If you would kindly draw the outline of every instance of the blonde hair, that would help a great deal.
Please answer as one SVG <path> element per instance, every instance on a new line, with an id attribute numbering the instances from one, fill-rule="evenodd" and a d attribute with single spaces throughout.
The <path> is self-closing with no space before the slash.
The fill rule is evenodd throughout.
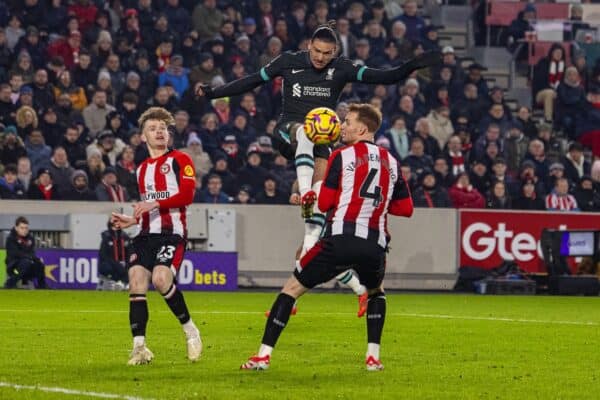
<path id="1" fill-rule="evenodd" d="M 377 108 L 370 104 L 363 103 L 359 104 L 358 103 L 354 103 L 349 105 L 349 112 L 353 112 L 357 113 L 357 120 L 365 124 L 369 132 L 373 134 L 378 130 L 381 125 L 382 121 L 382 114 Z"/>
<path id="2" fill-rule="evenodd" d="M 143 133 L 144 125 L 148 120 L 157 120 L 162 121 L 168 126 L 174 125 L 174 119 L 171 113 L 164 108 L 160 107 L 150 107 L 139 117 L 138 122 L 140 129 Z"/>
<path id="3" fill-rule="evenodd" d="M 22 106 L 17 110 L 15 119 L 18 127 L 21 128 L 26 128 L 27 124 L 26 116 L 29 112 L 32 116 L 32 120 L 31 124 L 33 128 L 38 128 L 38 119 L 37 115 L 35 111 L 32 107 L 28 106 Z"/>

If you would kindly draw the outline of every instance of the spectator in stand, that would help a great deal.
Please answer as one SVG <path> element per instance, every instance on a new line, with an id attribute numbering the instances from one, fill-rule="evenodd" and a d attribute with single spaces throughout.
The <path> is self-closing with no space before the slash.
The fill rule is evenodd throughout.
<path id="1" fill-rule="evenodd" d="M 470 83 L 475 85 L 478 93 L 478 97 L 486 101 L 488 100 L 489 88 L 486 81 L 482 75 L 482 71 L 487 71 L 487 68 L 478 63 L 472 63 L 468 68 L 468 74 L 464 81 L 465 85 Z"/>
<path id="2" fill-rule="evenodd" d="M 24 199 L 26 196 L 26 190 L 22 184 L 17 177 L 17 166 L 14 164 L 7 164 L 4 169 L 3 175 L 0 179 L 0 199 L 12 199 L 10 200 Z"/>
<path id="3" fill-rule="evenodd" d="M 444 148 L 450 137 L 455 132 L 450 119 L 450 111 L 447 105 L 440 105 L 435 109 L 431 110 L 427 117 L 428 120 L 431 127 L 431 136 L 437 140 L 440 149 Z"/>
<path id="4" fill-rule="evenodd" d="M 509 174 L 517 174 L 519 167 L 524 159 L 529 147 L 529 139 L 522 131 L 519 123 L 515 122 L 508 131 L 506 139 L 504 141 L 504 153 L 506 160 Z"/>
<path id="5" fill-rule="evenodd" d="M 125 126 L 125 123 L 121 115 L 117 111 L 113 111 L 106 115 L 106 121 L 105 125 L 104 130 L 110 131 L 116 139 L 119 139 L 123 141 L 127 139 L 128 131 Z M 104 131 L 100 132 L 103 133 Z"/>
<path id="6" fill-rule="evenodd" d="M 455 208 L 485 208 L 485 199 L 478 190 L 471 185 L 468 173 L 462 173 L 457 176 L 456 183 L 449 189 L 448 193 Z"/>
<path id="7" fill-rule="evenodd" d="M 438 184 L 436 174 L 429 170 L 425 170 L 419 177 L 419 185 L 412 194 L 413 201 L 415 207 L 434 208 L 450 208 L 452 205 L 448 194 L 445 188 Z"/>
<path id="8" fill-rule="evenodd" d="M 188 78 L 189 70 L 183 66 L 183 56 L 176 54 L 171 57 L 171 61 L 164 71 L 159 76 L 158 85 L 163 86 L 169 83 L 173 86 L 178 98 L 181 98 L 190 85 Z"/>
<path id="9" fill-rule="evenodd" d="M 19 158 L 27 155 L 27 151 L 23 141 L 17 134 L 17 130 L 13 125 L 4 128 L 4 136 L 0 136 L 0 164 L 16 164 Z"/>
<path id="10" fill-rule="evenodd" d="M 491 182 L 503 182 L 507 193 L 511 198 L 515 198 L 519 195 L 520 187 L 519 182 L 516 181 L 512 176 L 507 173 L 507 164 L 504 158 L 500 157 L 496 157 L 496 158 L 493 162 L 491 169 Z"/>
<path id="11" fill-rule="evenodd" d="M 487 144 L 484 155 L 482 160 L 485 164 L 488 171 L 490 171 L 494 161 L 497 157 L 501 157 L 503 153 L 501 153 L 497 142 L 493 141 L 488 143 Z"/>
<path id="12" fill-rule="evenodd" d="M 479 193 L 483 194 L 488 192 L 491 186 L 489 174 L 489 169 L 486 163 L 483 160 L 477 159 L 472 162 L 471 169 L 469 176 L 470 183 L 477 189 Z"/>
<path id="13" fill-rule="evenodd" d="M 518 13 L 516 19 L 512 21 L 506 32 L 506 36 L 504 43 L 513 54 L 521 43 L 521 42 L 525 37 L 525 33 L 531 31 L 535 30 L 532 24 L 536 18 L 536 9 L 534 4 L 528 3 L 523 10 Z M 521 50 L 517 56 L 517 60 L 522 61 L 527 58 L 527 46 L 522 46 Z"/>
<path id="14" fill-rule="evenodd" d="M 123 186 L 118 183 L 117 173 L 115 167 L 106 167 L 102 174 L 102 180 L 95 189 L 96 196 L 99 201 L 120 202 L 128 202 L 130 199 L 128 192 Z"/>
<path id="15" fill-rule="evenodd" d="M 80 132 L 76 125 L 73 124 L 68 126 L 60 143 L 60 146 L 64 148 L 67 154 L 68 162 L 75 168 L 80 168 L 84 166 L 86 162 L 86 154 L 85 145 L 83 144 L 83 140 L 80 140 L 81 136 Z"/>
<path id="16" fill-rule="evenodd" d="M 10 72 L 11 75 L 20 75 L 22 78 L 22 85 L 26 85 L 30 84 L 33 80 L 34 70 L 32 62 L 31 57 L 27 50 L 22 50 L 17 53 L 18 57 L 15 65 Z"/>
<path id="17" fill-rule="evenodd" d="M 125 143 L 120 139 L 115 137 L 112 131 L 108 130 L 102 130 L 97 136 L 96 140 L 86 147 L 86 153 L 89 155 L 92 149 L 97 149 L 101 152 L 103 160 L 106 165 L 115 166 L 118 155 L 122 152 L 125 147 Z"/>
<path id="18" fill-rule="evenodd" d="M 569 187 L 569 181 L 565 178 L 560 178 L 556 180 L 554 188 L 551 193 L 546 196 L 546 210 L 553 211 L 563 211 L 561 212 L 580 211 L 575 197 L 568 193 Z"/>
<path id="19" fill-rule="evenodd" d="M 219 204 L 223 204 L 230 203 L 231 201 L 230 197 L 222 191 L 222 184 L 221 177 L 216 174 L 212 174 L 208 176 L 207 182 L 206 189 L 200 191 L 196 191 L 194 202 L 199 203 Z"/>
<path id="20" fill-rule="evenodd" d="M 594 188 L 593 181 L 589 175 L 586 175 L 581 178 L 577 187 L 574 194 L 577 203 L 582 211 L 589 212 L 596 212 L 600 211 L 600 192 Z"/>
<path id="21" fill-rule="evenodd" d="M 251 187 L 253 197 L 261 189 L 268 174 L 267 170 L 261 165 L 262 161 L 258 146 L 252 146 L 248 149 L 247 156 L 247 164 L 238 171 L 237 178 L 237 185 L 247 185 Z"/>
<path id="22" fill-rule="evenodd" d="M 215 174 L 221 177 L 221 181 L 223 186 L 222 190 L 229 196 L 232 197 L 236 195 L 239 186 L 236 179 L 236 176 L 229 170 L 227 157 L 223 154 L 219 152 L 214 158 L 214 167 L 210 170 L 208 175 L 205 175 L 202 181 L 202 186 L 206 188 L 208 181 L 208 176 Z"/>
<path id="23" fill-rule="evenodd" d="M 424 152 L 433 159 L 439 155 L 441 151 L 437 139 L 431 136 L 431 124 L 427 118 L 420 118 L 415 125 L 415 134 L 413 138 L 419 137 L 423 141 L 424 147 Z"/>
<path id="24" fill-rule="evenodd" d="M 32 107 L 26 106 L 21 106 L 17 111 L 15 116 L 17 127 L 17 131 L 20 137 L 24 138 L 28 136 L 31 131 L 38 128 L 39 122 L 37 115 L 35 111 Z"/>
<path id="25" fill-rule="evenodd" d="M 233 201 L 233 203 L 238 204 L 254 204 L 255 202 L 253 198 L 251 196 L 251 190 L 248 186 L 244 185 L 239 189 L 239 190 Z"/>
<path id="26" fill-rule="evenodd" d="M 554 102 L 557 96 L 556 91 L 564 76 L 566 67 L 565 52 L 561 43 L 556 43 L 551 46 L 547 56 L 539 60 L 534 69 L 532 87 L 532 94 L 535 101 L 538 105 L 543 105 L 546 122 L 552 123 L 554 115 Z"/>
<path id="27" fill-rule="evenodd" d="M 478 130 L 479 134 L 483 134 L 487 130 L 489 125 L 494 124 L 498 126 L 501 135 L 508 131 L 508 130 L 512 124 L 510 115 L 506 115 L 503 104 L 494 104 L 496 103 L 490 105 L 488 112 L 480 121 Z"/>
<path id="28" fill-rule="evenodd" d="M 403 115 L 394 115 L 390 120 L 391 127 L 383 134 L 390 142 L 390 152 L 396 159 L 401 160 L 407 156 L 409 152 L 409 144 L 410 140 L 408 132 Z"/>
<path id="29" fill-rule="evenodd" d="M 111 105 L 107 103 L 107 91 L 99 89 L 94 93 L 91 104 L 86 107 L 83 111 L 83 116 L 86 126 L 89 130 L 90 137 L 94 139 L 99 132 L 105 127 L 106 121 L 106 117 L 111 111 L 115 111 L 115 108 Z"/>
<path id="30" fill-rule="evenodd" d="M 32 178 L 31 164 L 29 159 L 27 156 L 23 156 L 18 159 L 17 168 L 17 178 L 23 186 L 26 193 L 27 192 Z"/>
<path id="31" fill-rule="evenodd" d="M 48 46 L 48 54 L 49 58 L 57 57 L 61 57 L 67 69 L 72 70 L 76 65 L 76 61 L 79 55 L 81 42 L 81 33 L 76 30 L 70 32 L 66 39 L 60 39 Z"/>
<path id="32" fill-rule="evenodd" d="M 557 125 L 562 128 L 570 139 L 574 139 L 575 135 L 575 122 L 582 110 L 586 100 L 585 91 L 576 67 L 571 66 L 566 69 L 564 79 L 558 84 L 555 109 Z"/>
<path id="33" fill-rule="evenodd" d="M 37 173 L 36 178 L 29 187 L 27 198 L 33 200 L 61 200 L 60 192 L 60 188 L 53 184 L 52 177 L 49 170 L 41 167 Z"/>
<path id="34" fill-rule="evenodd" d="M 42 133 L 39 129 L 32 130 L 27 139 L 25 146 L 27 152 L 27 156 L 31 162 L 31 167 L 32 171 L 37 171 L 41 168 L 45 166 L 50 158 L 52 153 L 52 149 L 46 145 Z"/>
<path id="35" fill-rule="evenodd" d="M 106 288 L 106 280 L 110 280 L 113 285 L 110 287 L 122 290 L 129 281 L 127 269 L 127 264 L 129 257 L 128 250 L 130 243 L 130 238 L 126 233 L 108 220 L 107 229 L 101 233 L 101 243 L 99 252 L 98 269 L 98 285 L 97 289 L 102 289 Z"/>
<path id="36" fill-rule="evenodd" d="M 82 170 L 75 170 L 71 177 L 70 185 L 65 192 L 63 199 L 73 201 L 96 201 L 97 199 L 95 192 L 90 189 L 89 186 L 87 174 Z"/>
<path id="37" fill-rule="evenodd" d="M 452 135 L 448 140 L 446 151 L 445 150 L 444 155 L 446 162 L 446 166 L 451 168 L 450 172 L 453 176 L 457 176 L 458 174 L 466 171 L 467 160 L 461 149 L 462 145 L 459 135 Z"/>
<path id="38" fill-rule="evenodd" d="M 409 155 L 402 161 L 408 166 L 409 166 L 413 175 L 416 176 L 420 175 L 424 170 L 433 170 L 433 162 L 431 156 L 425 153 L 424 141 L 420 136 L 414 136 L 411 141 L 410 150 Z"/>
<path id="39" fill-rule="evenodd" d="M 481 98 L 478 92 L 476 85 L 471 83 L 464 84 L 462 95 L 462 98 L 453 105 L 453 112 L 454 118 L 458 118 L 458 115 L 462 115 L 467 118 L 471 125 L 478 126 L 484 114 L 485 99 Z M 477 139 L 477 135 L 473 135 L 472 140 Z"/>
<path id="40" fill-rule="evenodd" d="M 583 152 L 583 146 L 577 142 L 572 142 L 569 146 L 567 154 L 561 159 L 561 163 L 565 166 L 565 177 L 569 179 L 570 182 L 577 185 L 583 176 L 589 176 L 591 172 L 591 166 L 589 162 L 585 160 Z"/>
<path id="41" fill-rule="evenodd" d="M 503 143 L 501 135 L 501 129 L 499 125 L 495 123 L 490 123 L 486 128 L 476 142 L 474 148 L 472 152 L 472 157 L 479 159 L 484 159 L 487 147 L 490 142 L 495 142 L 498 146 L 501 152 L 503 148 Z"/>
<path id="42" fill-rule="evenodd" d="M 549 173 L 550 161 L 546 157 L 544 143 L 538 139 L 533 139 L 529 144 L 528 152 L 525 156 L 525 160 L 528 160 L 534 163 L 535 169 L 535 175 L 545 180 Z"/>
<path id="43" fill-rule="evenodd" d="M 41 68 L 35 71 L 33 82 L 31 86 L 33 91 L 33 97 L 34 109 L 39 112 L 46 109 L 55 104 L 56 100 L 53 90 L 51 86 L 48 82 L 48 73 L 45 69 Z"/>
<path id="44" fill-rule="evenodd" d="M 71 103 L 74 109 L 78 111 L 83 111 L 88 104 L 87 98 L 84 89 L 80 86 L 78 86 L 73 82 L 71 73 L 69 70 L 65 70 L 59 75 L 57 84 L 54 87 L 54 95 L 57 100 L 61 94 L 67 94 L 71 100 Z"/>
<path id="45" fill-rule="evenodd" d="M 68 14 L 76 16 L 79 23 L 80 29 L 84 31 L 91 27 L 94 23 L 96 15 L 98 11 L 94 3 L 89 0 L 78 0 L 72 4 L 68 8 Z"/>
<path id="46" fill-rule="evenodd" d="M 587 96 L 587 100 L 580 116 L 576 121 L 576 132 L 577 140 L 585 146 L 591 148 L 594 157 L 600 157 L 600 84 L 596 84 L 591 87 Z"/>
<path id="47" fill-rule="evenodd" d="M 436 176 L 436 182 L 442 187 L 446 189 L 450 187 L 454 183 L 455 175 L 451 174 L 447 159 L 441 155 L 434 160 L 434 172 Z"/>
<path id="48" fill-rule="evenodd" d="M 61 198 L 63 198 L 65 194 L 69 189 L 71 182 L 72 175 L 74 170 L 70 165 L 68 161 L 67 154 L 64 148 L 59 146 L 53 150 L 53 154 L 48 163 L 48 167 L 54 183 L 58 188 Z"/>
<path id="49" fill-rule="evenodd" d="M 196 178 L 202 180 L 203 177 L 209 173 L 213 166 L 209 155 L 203 150 L 202 143 L 196 132 L 190 132 L 187 142 L 187 147 L 181 149 L 181 151 L 189 155 L 192 160 L 193 161 L 196 173 Z"/>
<path id="50" fill-rule="evenodd" d="M 551 124 L 541 123 L 538 129 L 538 139 L 544 144 L 545 154 L 550 163 L 559 161 L 561 157 L 564 152 L 563 147 L 564 149 L 563 141 L 557 138 Z"/>
<path id="51" fill-rule="evenodd" d="M 546 191 L 547 193 L 551 192 L 554 187 L 557 180 L 565 177 L 565 170 L 563 165 L 559 162 L 555 162 L 550 165 L 548 177 L 546 177 Z M 573 187 L 573 183 L 569 181 L 569 192 Z"/>
<path id="52" fill-rule="evenodd" d="M 535 182 L 531 179 L 527 179 L 522 182 L 520 195 L 513 201 L 513 209 L 524 210 L 545 210 L 545 206 L 544 201 L 536 192 L 536 187 Z"/>
<path id="53" fill-rule="evenodd" d="M 403 7 L 404 13 L 396 19 L 401 21 L 405 24 L 406 28 L 406 38 L 412 41 L 416 41 L 421 40 L 422 30 L 426 27 L 426 23 L 421 17 L 417 15 L 418 10 L 417 1 L 415 0 L 405 0 Z"/>
<path id="54" fill-rule="evenodd" d="M 102 159 L 102 154 L 99 149 L 94 149 L 90 151 L 87 157 L 87 163 L 84 169 L 88 177 L 89 185 L 92 190 L 95 190 L 102 180 L 103 173 L 106 167 L 106 166 Z"/>
<path id="55" fill-rule="evenodd" d="M 209 39 L 215 36 L 219 31 L 224 21 L 224 16 L 221 10 L 217 8 L 217 0 L 205 0 L 197 4 L 193 10 L 191 23 L 194 30 L 198 32 L 199 39 Z"/>
<path id="56" fill-rule="evenodd" d="M 486 204 L 486 208 L 493 209 L 512 209 L 512 201 L 510 196 L 507 192 L 506 186 L 503 181 L 495 181 L 493 184 L 489 194 L 488 193 Z"/>
<path id="57" fill-rule="evenodd" d="M 262 191 L 258 192 L 255 198 L 256 204 L 288 204 L 289 194 L 282 191 L 278 188 L 278 184 L 277 180 L 273 175 L 269 174 L 266 178 L 264 182 Z"/>
<path id="58" fill-rule="evenodd" d="M 124 187 L 130 196 L 130 198 L 135 200 L 139 199 L 138 185 L 136 173 L 136 164 L 134 160 L 135 155 L 132 147 L 127 144 L 120 155 L 119 155 L 117 163 L 115 167 L 118 183 Z"/>
<path id="59" fill-rule="evenodd" d="M 524 106 L 520 106 L 518 109 L 517 114 L 515 118 L 515 122 L 521 124 L 521 129 L 525 135 L 529 139 L 535 139 L 538 135 L 538 131 L 537 127 L 535 123 L 531 117 L 531 111 L 528 107 Z"/>
<path id="60" fill-rule="evenodd" d="M 27 28 L 25 37 L 20 40 L 15 49 L 15 54 L 19 54 L 24 50 L 30 57 L 31 64 L 35 69 L 43 66 L 45 62 L 46 50 L 46 46 L 45 41 L 40 41 L 40 31 L 34 26 L 32 25 Z"/>
<path id="61" fill-rule="evenodd" d="M 47 288 L 45 278 L 43 262 L 35 255 L 35 240 L 29 231 L 29 222 L 25 217 L 21 216 L 16 219 L 15 224 L 6 240 L 6 259 L 7 279 L 4 284 L 4 288 L 9 289 L 16 288 L 17 283 L 21 281 L 25 282 L 35 278 L 38 290 Z"/>

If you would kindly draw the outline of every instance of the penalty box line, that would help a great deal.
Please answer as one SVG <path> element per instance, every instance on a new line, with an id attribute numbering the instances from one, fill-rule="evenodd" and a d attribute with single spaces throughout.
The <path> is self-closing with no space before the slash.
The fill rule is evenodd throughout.
<path id="1" fill-rule="evenodd" d="M 150 398 L 146 398 L 116 394 L 99 392 L 77 390 L 59 387 L 49 387 L 37 385 L 24 385 L 0 381 L 0 387 L 11 388 L 18 391 L 23 390 L 28 390 L 52 393 L 57 393 L 78 396 L 83 396 L 99 398 L 110 399 L 133 400 L 153 400 Z"/>
<path id="2" fill-rule="evenodd" d="M 408 318 L 418 318 L 464 320 L 499 322 L 521 323 L 542 324 L 572 325 L 579 326 L 600 326 L 600 322 L 585 321 L 546 320 L 517 318 L 497 317 L 468 316 L 441 314 L 398 313 L 387 313 L 387 316 L 403 317 Z M 32 313 L 66 313 L 81 314 L 90 313 L 94 314 L 99 313 L 127 313 L 130 311 L 124 310 L 60 310 L 22 309 L 0 309 L 0 313 L 17 313 L 21 312 Z M 200 311 L 190 310 L 196 314 L 222 314 L 245 315 L 251 315 L 264 314 L 264 311 Z M 334 315 L 345 316 L 354 315 L 353 313 L 341 312 L 322 312 L 318 313 L 308 312 L 301 312 L 301 315 L 316 316 L 330 316 Z M 170 313 L 170 311 L 162 310 L 158 310 L 153 313 Z"/>

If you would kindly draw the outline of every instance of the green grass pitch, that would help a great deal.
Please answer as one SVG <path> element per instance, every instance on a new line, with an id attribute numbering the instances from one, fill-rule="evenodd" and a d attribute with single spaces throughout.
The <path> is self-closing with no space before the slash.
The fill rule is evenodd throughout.
<path id="1" fill-rule="evenodd" d="M 126 293 L 59 291 L 0 291 L 0 399 L 126 398 L 161 399 L 464 399 L 600 399 L 600 298 L 568 297 L 510 297 L 442 294 L 388 294 L 388 311 L 382 345 L 383 372 L 368 373 L 364 368 L 366 333 L 365 320 L 356 318 L 356 297 L 349 294 L 309 294 L 300 300 L 298 315 L 292 317 L 274 352 L 269 371 L 239 371 L 239 365 L 257 351 L 265 322 L 264 313 L 275 297 L 275 293 L 185 293 L 190 310 L 203 335 L 204 351 L 200 362 L 191 365 L 185 358 L 185 342 L 181 329 L 157 292 L 149 295 L 148 347 L 156 354 L 152 365 L 132 367 L 126 365 L 131 344 L 128 322 L 128 299 Z M 77 391 L 72 393 L 44 391 L 48 388 Z"/>

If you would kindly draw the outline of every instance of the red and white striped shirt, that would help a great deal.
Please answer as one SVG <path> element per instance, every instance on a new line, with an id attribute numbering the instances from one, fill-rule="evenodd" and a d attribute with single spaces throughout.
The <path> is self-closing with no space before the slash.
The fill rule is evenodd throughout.
<path id="1" fill-rule="evenodd" d="M 569 194 L 562 196 L 560 196 L 553 191 L 553 192 L 547 195 L 545 201 L 546 209 L 556 211 L 578 211 L 579 209 L 578 205 L 574 196 Z"/>
<path id="2" fill-rule="evenodd" d="M 173 234 L 186 238 L 187 234 L 186 211 L 187 206 L 192 203 L 195 190 L 195 172 L 193 162 L 188 155 L 176 150 L 172 150 L 159 157 L 146 159 L 138 168 L 136 172 L 141 201 L 151 202 L 156 200 L 160 206 L 147 213 L 144 213 L 138 223 L 139 234 Z"/>
<path id="3" fill-rule="evenodd" d="M 329 159 L 326 175 L 319 196 L 319 208 L 324 212 L 329 212 L 325 236 L 346 235 L 353 235 L 364 239 L 376 241 L 384 249 L 388 243 L 387 214 L 406 216 L 412 215 L 413 206 L 409 190 L 400 172 L 399 163 L 387 150 L 370 142 L 363 141 L 353 145 L 344 147 L 333 152 Z"/>

